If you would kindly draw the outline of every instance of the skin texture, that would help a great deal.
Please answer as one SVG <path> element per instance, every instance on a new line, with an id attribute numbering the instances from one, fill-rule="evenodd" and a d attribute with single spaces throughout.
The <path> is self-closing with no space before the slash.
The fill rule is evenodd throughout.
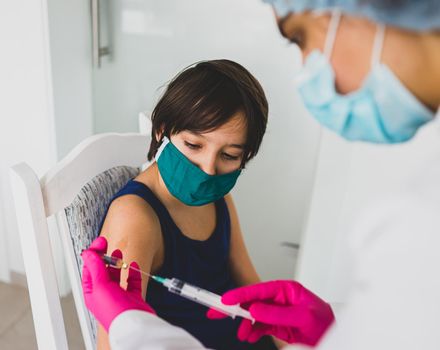
<path id="1" fill-rule="evenodd" d="M 389 67 L 409 90 L 424 104 L 434 112 L 440 104 L 440 32 L 416 32 L 388 26 L 386 30 L 381 61 Z M 363 18 L 343 15 L 340 22 L 331 58 L 331 62 L 336 76 L 336 88 L 339 93 L 346 94 L 359 88 L 370 69 L 370 62 L 373 42 L 376 30 L 376 24 Z M 304 58 L 315 49 L 323 50 L 330 17 L 329 13 L 318 15 L 310 12 L 296 14 L 292 13 L 282 18 L 276 17 L 281 34 L 292 42 L 298 45 L 302 52 Z"/>
<path id="2" fill-rule="evenodd" d="M 111 205 L 100 234 L 108 239 L 108 252 L 119 249 L 123 252 L 125 262 L 136 261 L 142 270 L 155 273 L 163 263 L 164 255 L 164 247 L 159 220 L 151 207 L 142 199 L 133 195 L 126 195 L 115 200 Z M 201 134 L 197 134 L 187 131 L 171 136 L 171 142 L 196 165 L 208 174 L 221 174 L 230 172 L 239 168 L 242 160 L 242 148 L 237 146 L 245 144 L 246 132 L 244 117 L 241 113 L 237 113 L 231 120 L 216 130 Z M 135 180 L 146 184 L 167 208 L 176 224 L 185 235 L 192 239 L 202 241 L 208 239 L 216 226 L 215 204 L 211 203 L 198 207 L 187 206 L 172 196 L 166 187 L 160 175 L 155 162 L 150 167 L 140 174 Z M 241 286 L 255 283 L 260 281 L 246 249 L 239 223 L 238 215 L 231 196 L 227 194 L 226 201 L 231 219 L 230 265 L 232 275 L 237 284 Z M 108 336 L 101 327 L 98 333 L 98 349 L 109 349 Z M 149 280 L 142 278 L 142 294 L 145 299 Z M 121 281 L 125 281 L 127 277 L 127 270 L 122 270 Z M 160 141 L 162 135 L 156 135 Z M 123 288 L 125 283 L 121 283 Z"/>

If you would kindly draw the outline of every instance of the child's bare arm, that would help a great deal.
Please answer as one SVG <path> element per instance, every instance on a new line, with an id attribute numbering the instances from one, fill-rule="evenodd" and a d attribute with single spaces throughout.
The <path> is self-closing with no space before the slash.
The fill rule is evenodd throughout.
<path id="1" fill-rule="evenodd" d="M 259 282 L 260 279 L 253 265 L 244 242 L 244 241 L 239 222 L 237 211 L 233 202 L 231 194 L 230 194 L 225 197 L 229 212 L 231 221 L 231 227 L 230 262 L 231 272 L 235 282 L 240 286 L 252 284 Z"/>
<path id="2" fill-rule="evenodd" d="M 120 249 L 123 254 L 123 260 L 128 264 L 133 261 L 137 262 L 142 270 L 148 272 L 152 269 L 153 262 L 161 244 L 160 237 L 160 225 L 156 216 L 150 206 L 139 197 L 132 195 L 127 195 L 117 199 L 111 204 L 101 232 L 102 236 L 106 237 L 108 244 L 108 248 L 107 252 L 109 256 L 116 249 Z M 97 348 L 101 350 L 110 348 L 107 334 L 103 328 L 99 326 Z M 128 270 L 121 269 L 121 286 L 125 289 Z M 142 291 L 144 298 L 146 294 L 148 279 L 142 276 Z"/>

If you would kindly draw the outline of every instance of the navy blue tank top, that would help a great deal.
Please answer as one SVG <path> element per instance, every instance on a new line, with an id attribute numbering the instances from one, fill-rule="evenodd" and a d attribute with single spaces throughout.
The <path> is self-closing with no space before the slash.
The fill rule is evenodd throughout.
<path id="1" fill-rule="evenodd" d="M 162 277 L 177 278 L 220 295 L 236 287 L 231 276 L 228 262 L 230 243 L 230 218 L 226 202 L 223 198 L 215 202 L 216 214 L 216 225 L 214 231 L 208 239 L 203 241 L 194 240 L 185 236 L 175 224 L 167 209 L 146 185 L 136 180 L 132 180 L 114 196 L 113 200 L 124 195 L 137 195 L 146 201 L 155 212 L 160 222 L 164 245 L 164 259 L 163 264 L 155 274 Z M 146 301 L 150 304 L 160 317 L 172 324 L 183 328 L 199 340 L 205 347 L 222 350 L 261 349 L 276 349 L 270 337 L 264 337 L 256 344 L 238 341 L 237 332 L 241 319 L 209 320 L 206 316 L 207 308 L 170 292 L 166 288 L 151 279 L 147 289 Z"/>

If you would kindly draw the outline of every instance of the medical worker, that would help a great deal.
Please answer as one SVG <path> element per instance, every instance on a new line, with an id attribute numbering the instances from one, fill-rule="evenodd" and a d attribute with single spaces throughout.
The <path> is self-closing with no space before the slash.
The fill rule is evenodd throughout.
<path id="1" fill-rule="evenodd" d="M 241 340 L 253 342 L 265 334 L 271 334 L 293 344 L 292 348 L 316 345 L 318 349 L 350 350 L 359 349 L 440 349 L 440 142 L 432 144 L 432 157 L 405 192 L 389 196 L 360 219 L 352 235 L 353 277 L 348 276 L 351 285 L 347 302 L 337 322 L 333 322 L 332 312 L 327 303 L 295 281 L 273 281 L 239 288 L 226 293 L 222 298 L 225 304 L 245 303 L 257 321 L 254 325 L 244 320 L 237 335 Z M 434 120 L 440 103 L 440 3 L 436 0 L 318 1 L 274 0 L 273 3 L 281 33 L 302 48 L 304 63 L 298 82 L 299 93 L 312 116 L 325 126 L 349 140 L 386 144 L 402 142 L 411 139 L 421 126 Z M 119 287 L 119 278 L 106 267 L 99 256 L 106 251 L 106 241 L 100 238 L 84 254 L 83 288 L 86 305 L 109 332 L 112 349 L 202 349 L 201 345 L 188 334 L 156 317 L 153 310 L 140 298 L 140 276 L 131 270 L 126 291 Z M 207 315 L 213 319 L 222 316 L 210 310 Z M 334 5 L 343 11 L 334 10 Z"/>

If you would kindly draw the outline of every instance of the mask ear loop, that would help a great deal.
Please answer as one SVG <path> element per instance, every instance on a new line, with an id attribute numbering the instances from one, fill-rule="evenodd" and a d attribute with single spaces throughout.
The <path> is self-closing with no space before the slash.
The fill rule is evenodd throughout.
<path id="1" fill-rule="evenodd" d="M 159 148 L 156 153 L 155 157 L 155 161 L 157 162 L 161 154 L 165 147 L 170 141 L 165 135 L 162 140 L 162 142 Z"/>
<path id="2" fill-rule="evenodd" d="M 383 48 L 383 45 L 385 33 L 385 25 L 381 24 L 378 24 L 377 27 L 373 45 L 371 60 L 370 64 L 372 68 L 373 67 L 379 64 L 381 60 L 381 56 Z"/>
<path id="3" fill-rule="evenodd" d="M 329 25 L 327 32 L 323 54 L 327 57 L 328 61 L 330 61 L 336 37 L 337 32 L 339 25 L 341 17 L 341 11 L 338 9 L 334 9 L 331 13 L 331 17 Z"/>

